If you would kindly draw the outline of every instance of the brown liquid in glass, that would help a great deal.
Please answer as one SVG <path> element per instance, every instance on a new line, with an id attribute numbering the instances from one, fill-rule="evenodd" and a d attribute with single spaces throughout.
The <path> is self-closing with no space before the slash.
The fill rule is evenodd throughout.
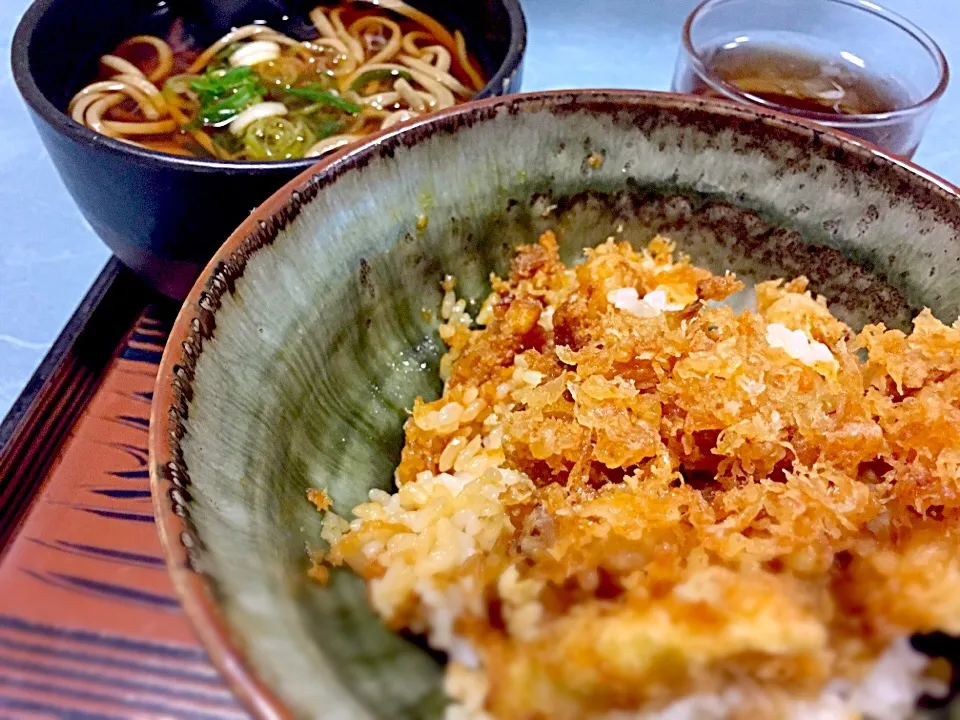
<path id="1" fill-rule="evenodd" d="M 796 115 L 828 123 L 834 118 L 839 120 L 846 116 L 888 113 L 911 105 L 907 90 L 892 80 L 875 76 L 851 62 L 840 58 L 826 58 L 770 46 L 743 44 L 732 48 L 720 48 L 706 55 L 704 62 L 709 75 L 735 87 L 747 95 Z M 897 153 L 909 155 L 915 150 L 914 126 L 909 117 L 883 126 L 848 127 L 844 129 Z M 682 80 L 688 86 L 677 88 L 685 92 L 716 97 L 729 97 L 708 84 L 691 69 Z"/>

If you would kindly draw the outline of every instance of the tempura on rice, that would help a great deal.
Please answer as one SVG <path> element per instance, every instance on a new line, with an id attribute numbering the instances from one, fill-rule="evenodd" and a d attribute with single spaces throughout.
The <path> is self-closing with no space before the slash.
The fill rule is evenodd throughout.
<path id="1" fill-rule="evenodd" d="M 417 399 L 405 427 L 405 442 L 393 494 L 377 490 L 346 519 L 333 514 L 321 492 L 313 498 L 326 513 L 323 536 L 330 546 L 314 574 L 323 579 L 326 565 L 346 565 L 366 580 L 371 604 L 389 627 L 425 635 L 430 645 L 449 654 L 446 676 L 450 719 L 552 720 L 662 718 L 905 718 L 921 695 L 944 691 L 942 666 L 913 650 L 908 639 L 916 633 L 960 633 L 960 325 L 945 326 L 927 310 L 917 316 L 910 335 L 875 324 L 855 333 L 808 291 L 805 278 L 758 284 L 754 311 L 736 312 L 721 302 L 743 287 L 732 275 L 716 276 L 676 255 L 670 241 L 657 237 L 643 252 L 611 240 L 593 249 L 573 268 L 560 262 L 555 235 L 547 231 L 536 244 L 519 248 L 507 279 L 492 277 L 493 291 L 473 319 L 448 279 L 439 332 L 449 349 L 442 361 L 443 397 L 431 402 Z"/>

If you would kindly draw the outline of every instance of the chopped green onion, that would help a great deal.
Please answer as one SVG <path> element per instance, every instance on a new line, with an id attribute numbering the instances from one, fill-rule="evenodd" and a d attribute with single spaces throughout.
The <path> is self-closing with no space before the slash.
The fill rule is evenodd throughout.
<path id="1" fill-rule="evenodd" d="M 201 107 L 197 117 L 203 125 L 222 125 L 247 108 L 262 101 L 266 91 L 258 77 L 249 66 L 240 66 L 227 70 L 209 70 L 201 76 L 192 79 L 188 86 L 199 95 Z"/>
<path id="2" fill-rule="evenodd" d="M 295 114 L 306 117 L 321 111 L 326 111 L 330 109 L 330 106 L 323 103 L 314 103 L 296 110 Z"/>
<path id="3" fill-rule="evenodd" d="M 242 88 L 214 103 L 201 106 L 200 117 L 205 125 L 221 125 L 228 121 L 247 108 L 262 101 L 262 94 L 251 88 Z"/>
<path id="4" fill-rule="evenodd" d="M 226 131 L 211 133 L 212 141 L 219 149 L 230 155 L 234 155 L 244 150 L 244 145 L 241 139 L 233 135 L 233 133 Z"/>
<path id="5" fill-rule="evenodd" d="M 303 98 L 315 103 L 322 103 L 349 113 L 354 114 L 358 113 L 362 110 L 362 106 L 352 102 L 330 91 L 321 89 L 314 84 L 300 87 L 291 87 L 285 91 L 289 94 Z"/>
<path id="6" fill-rule="evenodd" d="M 347 117 L 326 105 L 322 103 L 315 103 L 302 108 L 293 110 L 289 116 L 302 122 L 315 135 L 317 140 L 321 140 L 338 133 L 343 132 L 348 121 Z"/>
<path id="7" fill-rule="evenodd" d="M 191 90 L 191 84 L 199 79 L 200 76 L 189 74 L 180 74 L 171 76 L 166 80 L 162 89 L 165 92 L 181 95 L 186 94 Z"/>
<path id="8" fill-rule="evenodd" d="M 381 68 L 367 71 L 358 76 L 351 85 L 350 89 L 359 93 L 371 82 L 377 82 L 389 79 L 396 79 L 401 78 L 411 82 L 412 77 L 408 72 L 396 69 L 387 69 Z"/>
<path id="9" fill-rule="evenodd" d="M 217 70 L 206 73 L 190 83 L 190 87 L 204 97 L 221 96 L 232 89 L 258 82 L 251 67 L 242 65 L 228 70 Z"/>
<path id="10" fill-rule="evenodd" d="M 249 158 L 258 160 L 300 158 L 316 141 L 312 132 L 302 122 L 293 122 L 277 116 L 273 116 L 255 121 L 249 125 L 244 134 L 243 142 Z"/>
<path id="11" fill-rule="evenodd" d="M 214 62 L 227 62 L 230 56 L 237 50 L 244 46 L 242 42 L 236 42 L 230 44 L 218 52 L 214 57 Z"/>
<path id="12" fill-rule="evenodd" d="M 306 125 L 313 133 L 318 141 L 342 132 L 344 127 L 341 121 L 329 117 L 323 118 L 315 118 L 305 117 L 304 121 Z"/>

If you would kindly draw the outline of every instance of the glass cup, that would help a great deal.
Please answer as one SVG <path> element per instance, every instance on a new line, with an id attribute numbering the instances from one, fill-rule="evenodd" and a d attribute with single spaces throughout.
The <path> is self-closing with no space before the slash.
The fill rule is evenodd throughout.
<path id="1" fill-rule="evenodd" d="M 672 85 L 674 91 L 724 98 L 783 111 L 858 136 L 902 157 L 913 157 L 934 107 L 948 85 L 949 69 L 942 51 L 928 35 L 907 20 L 866 0 L 706 0 L 687 17 Z"/>

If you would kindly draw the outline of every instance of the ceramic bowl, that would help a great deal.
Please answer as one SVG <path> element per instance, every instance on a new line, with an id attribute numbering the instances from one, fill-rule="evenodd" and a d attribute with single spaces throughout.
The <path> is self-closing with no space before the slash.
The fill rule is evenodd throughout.
<path id="1" fill-rule="evenodd" d="M 375 488 L 390 488 L 400 449 L 405 412 L 418 394 L 435 399 L 441 343 L 424 309 L 438 309 L 444 273 L 458 277 L 458 290 L 475 304 L 487 294 L 489 272 L 504 272 L 513 247 L 552 227 L 558 232 L 566 261 L 613 234 L 641 245 L 659 231 L 672 237 L 696 262 L 755 280 L 806 274 L 839 315 L 856 326 L 872 319 L 903 327 L 922 305 L 949 322 L 960 312 L 960 196 L 944 182 L 862 143 L 754 109 L 687 97 L 628 91 L 560 91 L 487 101 L 451 110 L 333 157 L 284 187 L 242 224 L 208 265 L 182 309 L 166 349 L 155 394 L 150 442 L 154 506 L 173 581 L 199 636 L 240 697 L 258 717 L 349 718 L 439 718 L 444 704 L 440 660 L 409 639 L 389 633 L 373 616 L 357 578 L 337 571 L 326 588 L 307 580 L 307 547 L 319 547 L 320 517 L 304 495 L 310 486 L 325 489 L 342 515 Z"/>
<path id="2" fill-rule="evenodd" d="M 229 162 L 180 157 L 142 149 L 97 133 L 71 120 L 63 111 L 72 96 L 96 76 L 98 59 L 126 38 L 143 33 L 165 36 L 176 17 L 186 17 L 199 34 L 198 41 L 209 44 L 228 28 L 261 19 L 285 31 L 284 17 L 301 17 L 320 0 L 130 0 L 122 4 L 111 0 L 35 0 L 19 23 L 12 45 L 13 75 L 39 133 L 63 181 L 85 218 L 118 258 L 163 293 L 181 300 L 207 261 L 235 227 L 270 194 L 316 162 L 316 158 L 270 162 Z M 486 97 L 519 91 L 526 38 L 525 20 L 518 0 L 411 0 L 412 4 L 462 32 L 491 81 L 477 96 Z"/>

